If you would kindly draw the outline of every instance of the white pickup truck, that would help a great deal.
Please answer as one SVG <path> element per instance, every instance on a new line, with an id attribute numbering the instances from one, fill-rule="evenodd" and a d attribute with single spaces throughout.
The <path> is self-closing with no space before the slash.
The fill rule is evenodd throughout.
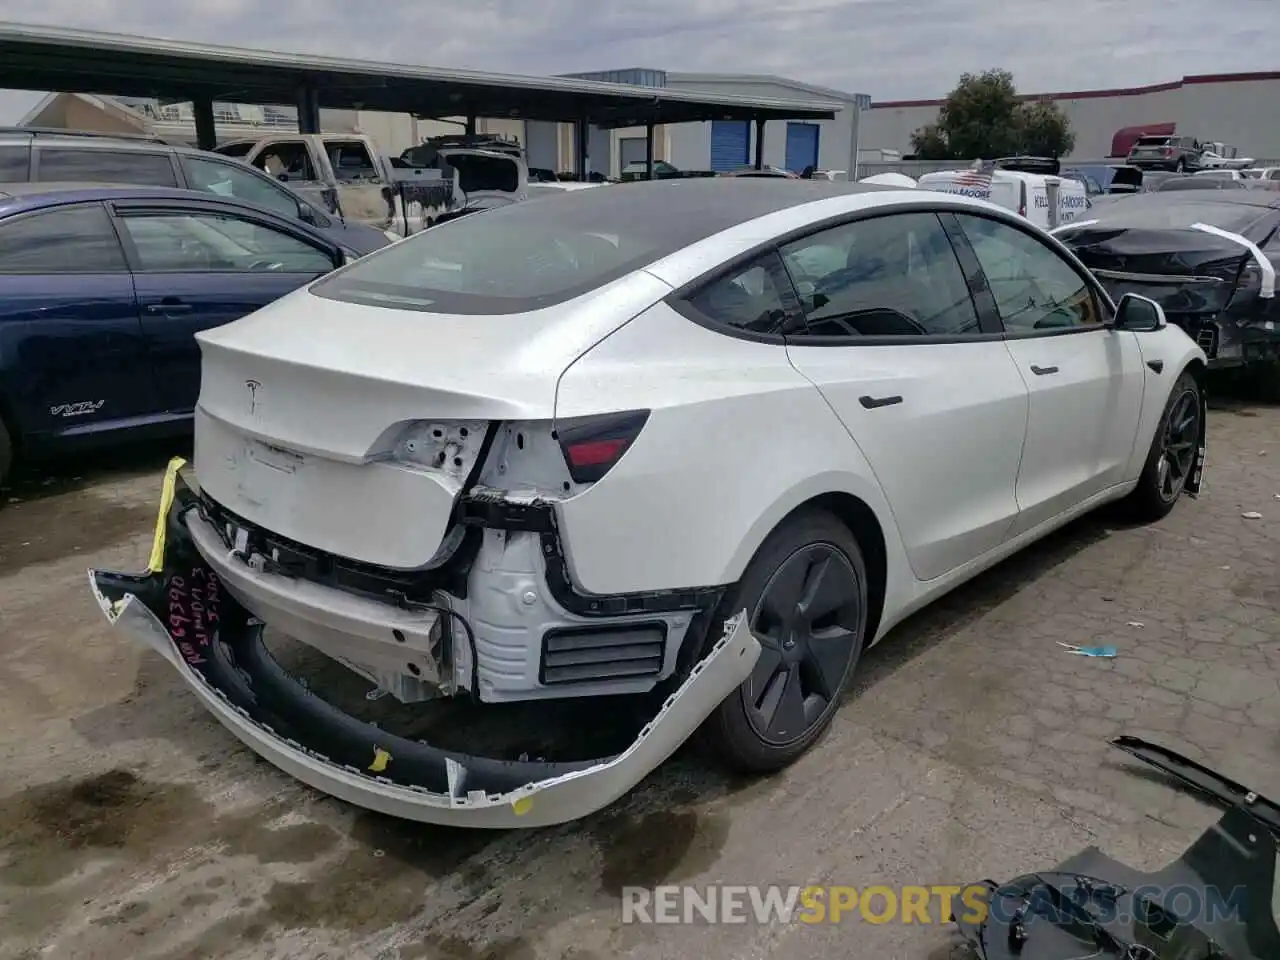
<path id="1" fill-rule="evenodd" d="M 238 158 L 266 172 L 317 201 L 328 210 L 382 230 L 395 239 L 431 226 L 443 215 L 463 210 L 482 199 L 488 203 L 520 201 L 528 196 L 528 168 L 523 158 L 510 152 L 451 145 L 435 147 L 429 142 L 394 159 L 385 156 L 371 137 L 359 134 L 276 134 L 262 138 L 230 141 L 215 148 L 216 152 Z"/>

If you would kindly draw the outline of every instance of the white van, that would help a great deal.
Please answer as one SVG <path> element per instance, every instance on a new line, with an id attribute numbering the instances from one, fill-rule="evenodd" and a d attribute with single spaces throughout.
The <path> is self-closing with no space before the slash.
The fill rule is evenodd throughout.
<path id="1" fill-rule="evenodd" d="M 918 188 L 981 198 L 1018 213 L 1044 229 L 1051 229 L 1081 217 L 1091 206 L 1085 183 L 1066 177 L 996 167 L 992 169 L 939 171 L 922 175 L 917 181 Z"/>

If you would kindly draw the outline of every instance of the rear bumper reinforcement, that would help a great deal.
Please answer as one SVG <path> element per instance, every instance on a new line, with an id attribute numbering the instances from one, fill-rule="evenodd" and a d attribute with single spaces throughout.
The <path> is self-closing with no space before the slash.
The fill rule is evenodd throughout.
<path id="1" fill-rule="evenodd" d="M 723 635 L 625 750 L 611 757 L 573 762 L 509 761 L 448 751 L 395 735 L 339 711 L 306 688 L 276 662 L 262 641 L 263 625 L 241 606 L 198 550 L 184 518 L 194 507 L 194 494 L 179 480 L 175 461 L 166 477 L 149 572 L 135 575 L 89 570 L 90 587 L 109 622 L 126 629 L 169 661 L 200 700 L 239 739 L 269 762 L 316 789 L 371 810 L 422 822 L 482 828 L 537 827 L 569 821 L 601 809 L 624 795 L 686 740 L 718 704 L 747 678 L 761 648 L 746 626 L 745 612 L 727 622 Z"/>

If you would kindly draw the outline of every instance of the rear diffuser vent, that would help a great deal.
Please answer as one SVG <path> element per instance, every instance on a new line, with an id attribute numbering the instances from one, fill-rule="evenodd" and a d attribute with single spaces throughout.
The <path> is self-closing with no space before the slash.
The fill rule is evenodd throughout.
<path id="1" fill-rule="evenodd" d="M 539 677 L 542 685 L 554 685 L 631 679 L 658 676 L 662 671 L 666 642 L 666 624 L 659 621 L 610 626 L 554 629 L 544 635 Z"/>

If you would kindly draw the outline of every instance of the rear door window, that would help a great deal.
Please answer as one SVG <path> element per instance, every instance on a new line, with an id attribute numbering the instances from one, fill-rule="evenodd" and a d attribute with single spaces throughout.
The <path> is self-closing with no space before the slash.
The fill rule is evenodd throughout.
<path id="1" fill-rule="evenodd" d="M 126 262 L 108 214 L 100 203 L 57 208 L 0 222 L 0 275 L 92 274 L 128 272 Z"/>
<path id="2" fill-rule="evenodd" d="M 132 184 L 172 187 L 179 186 L 169 152 L 114 150 L 60 146 L 37 146 L 38 156 L 37 176 L 41 182 L 66 182 Z"/>
<path id="3" fill-rule="evenodd" d="M 379 179 L 379 172 L 365 144 L 358 140 L 326 141 L 325 145 L 335 177 L 340 182 L 359 182 Z"/>

